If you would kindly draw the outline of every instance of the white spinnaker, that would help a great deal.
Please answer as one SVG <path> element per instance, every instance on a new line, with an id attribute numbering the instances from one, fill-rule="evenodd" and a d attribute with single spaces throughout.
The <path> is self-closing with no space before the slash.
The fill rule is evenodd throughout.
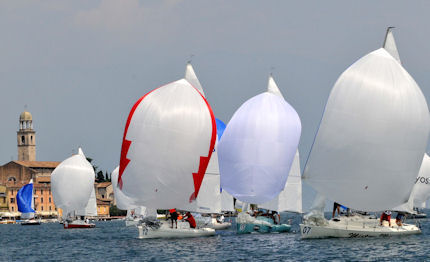
<path id="1" fill-rule="evenodd" d="M 400 63 L 402 63 L 401 62 L 397 48 L 394 37 L 392 31 L 392 27 L 389 27 L 387 30 L 383 46 L 384 49 L 390 54 Z"/>
<path id="2" fill-rule="evenodd" d="M 299 153 L 297 149 L 284 189 L 280 192 L 278 196 L 268 202 L 259 205 L 259 207 L 270 210 L 274 210 L 280 212 L 287 211 L 291 212 L 302 213 L 302 188 L 301 177 L 300 164 Z M 284 98 L 272 76 L 270 76 L 268 82 L 268 91 L 279 96 L 280 97 Z"/>
<path id="3" fill-rule="evenodd" d="M 93 167 L 87 160 L 80 147 L 78 154 L 72 156 L 61 162 L 54 170 L 51 175 L 51 187 L 55 205 L 63 210 L 63 217 L 74 211 L 85 208 L 87 204 L 94 186 L 95 175 Z"/>
<path id="4" fill-rule="evenodd" d="M 221 187 L 238 199 L 247 203 L 262 204 L 276 197 L 284 188 L 299 142 L 301 130 L 301 123 L 297 113 L 280 95 L 269 92 L 265 92 L 246 101 L 233 115 L 224 132 L 218 148 L 221 179 Z"/>
<path id="5" fill-rule="evenodd" d="M 97 201 L 94 187 L 93 185 L 92 191 L 90 195 L 90 197 L 86 206 L 84 209 L 81 209 L 76 211 L 76 215 L 81 216 L 97 216 Z"/>
<path id="6" fill-rule="evenodd" d="M 191 203 L 177 207 L 180 210 L 184 210 L 192 212 L 205 213 L 221 213 L 221 204 L 220 181 L 219 165 L 218 163 L 217 144 L 216 144 L 210 160 L 204 177 L 201 186 L 198 197 Z"/>
<path id="7" fill-rule="evenodd" d="M 136 204 L 152 208 L 166 209 L 175 208 L 189 202 L 200 184 L 206 170 L 216 139 L 216 132 L 215 119 L 209 105 L 199 91 L 194 88 L 187 80 L 182 79 L 163 86 L 148 93 L 137 102 L 130 113 L 126 128 L 121 155 L 120 173 L 119 183 L 122 179 L 122 189 L 123 193 L 134 200 Z M 121 177 L 121 169 L 124 165 L 123 173 Z"/>
<path id="8" fill-rule="evenodd" d="M 379 211 L 398 205 L 408 200 L 412 187 L 411 182 L 418 172 L 427 143 L 429 131 L 429 114 L 426 101 L 418 85 L 396 59 L 382 48 L 368 54 L 353 64 L 339 77 L 330 94 L 323 117 L 305 168 L 303 177 L 313 188 L 330 199 L 354 209 L 372 211 Z"/>
<path id="9" fill-rule="evenodd" d="M 194 70 L 191 64 L 189 62 L 186 67 L 185 75 L 185 79 L 194 87 L 199 90 L 200 93 L 204 96 L 205 96 L 204 92 L 199 80 L 196 75 Z"/>
<path id="10" fill-rule="evenodd" d="M 204 177 L 201 186 L 198 197 L 191 203 L 178 207 L 179 210 L 184 210 L 192 212 L 205 213 L 220 213 L 221 211 L 220 177 L 219 172 L 219 167 L 217 150 L 218 136 L 217 137 L 216 143 Z M 188 81 L 196 88 L 198 89 L 203 96 L 205 96 L 203 89 L 197 77 L 191 64 L 189 62 L 186 67 L 185 78 Z"/>
<path id="11" fill-rule="evenodd" d="M 113 188 L 114 192 L 114 196 L 116 204 L 116 206 L 120 209 L 125 210 L 129 210 L 137 208 L 138 206 L 134 204 L 134 200 L 125 195 L 118 186 L 117 184 L 118 178 L 119 166 L 112 171 L 111 178 Z"/>
<path id="12" fill-rule="evenodd" d="M 286 184 L 283 190 L 278 196 L 268 202 L 258 205 L 258 207 L 279 212 L 283 212 L 285 211 L 299 213 L 303 213 L 302 206 L 302 188 L 300 167 L 299 152 L 297 151 L 291 168 L 288 176 Z"/>

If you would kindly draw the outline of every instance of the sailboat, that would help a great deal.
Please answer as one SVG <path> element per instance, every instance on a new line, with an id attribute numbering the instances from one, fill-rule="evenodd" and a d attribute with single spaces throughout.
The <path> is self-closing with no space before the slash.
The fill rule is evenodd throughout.
<path id="1" fill-rule="evenodd" d="M 40 221 L 34 219 L 35 215 L 34 204 L 33 180 L 31 179 L 29 183 L 29 184 L 24 185 L 18 192 L 16 196 L 18 211 L 21 212 L 21 220 L 25 220 L 20 224 L 23 225 L 40 225 Z"/>
<path id="2" fill-rule="evenodd" d="M 288 176 L 284 189 L 280 192 L 278 196 L 271 200 L 258 206 L 260 208 L 280 212 L 286 212 L 303 213 L 302 208 L 302 188 L 301 177 L 300 164 L 299 151 L 297 150 L 294 158 L 293 163 Z M 271 91 L 279 96 L 283 98 L 282 94 L 272 76 L 269 77 L 268 91 Z"/>
<path id="3" fill-rule="evenodd" d="M 219 153 L 221 177 L 221 187 L 245 204 L 237 218 L 237 233 L 244 233 L 258 232 L 262 233 L 271 232 L 286 232 L 290 230 L 290 226 L 285 224 L 277 225 L 267 217 L 252 217 L 246 212 L 248 204 L 263 204 L 277 197 L 284 189 L 297 150 L 301 132 L 301 124 L 299 116 L 292 106 L 287 103 L 280 93 L 272 77 L 269 76 L 268 91 L 254 97 L 245 102 L 235 113 L 225 129 L 222 139 L 219 144 Z"/>
<path id="4" fill-rule="evenodd" d="M 338 79 L 331 92 L 303 174 L 303 180 L 313 187 L 319 194 L 351 209 L 373 212 L 388 210 L 407 201 L 411 192 L 414 180 L 418 173 L 427 144 L 430 127 L 428 106 L 420 88 L 406 70 L 401 65 L 391 28 L 388 27 L 383 47 L 364 56 L 348 68 Z M 346 237 L 361 237 L 416 234 L 422 232 L 415 225 L 407 224 L 391 227 L 387 225 L 379 226 L 379 220 L 358 216 L 341 217 L 335 220 L 315 219 L 307 215 L 300 226 L 302 238 Z"/>
<path id="5" fill-rule="evenodd" d="M 197 213 L 210 215 L 205 217 L 200 215 L 194 216 L 198 226 L 213 228 L 217 230 L 227 229 L 231 227 L 231 223 L 216 219 L 217 218 L 211 216 L 222 212 L 222 199 L 220 187 L 220 176 L 217 150 L 218 142 L 225 128 L 225 124 L 219 119 L 215 119 L 217 132 L 217 136 L 213 152 L 206 170 L 206 172 L 201 185 L 199 194 L 196 200 L 183 206 L 178 207 L 179 210 L 184 210 Z M 205 95 L 203 89 L 190 62 L 186 65 L 185 79 L 188 80 L 204 97 Z M 230 201 L 233 201 L 232 197 Z"/>
<path id="6" fill-rule="evenodd" d="M 96 226 L 83 219 L 88 212 L 94 214 L 93 204 L 95 199 L 94 192 L 94 187 L 95 175 L 93 167 L 87 160 L 81 148 L 79 148 L 78 153 L 61 162 L 54 170 L 51 175 L 52 191 L 54 202 L 57 207 L 62 209 L 64 222 L 63 224 L 65 229 L 76 228 L 92 228 Z"/>
<path id="7" fill-rule="evenodd" d="M 156 209 L 173 209 L 191 203 L 197 199 L 216 141 L 216 128 L 215 119 L 211 107 L 204 97 L 200 90 L 184 78 L 153 90 L 139 99 L 132 108 L 128 117 L 124 132 L 121 154 L 118 181 L 118 185 L 124 194 L 132 199 L 134 203 L 152 210 L 153 216 L 145 218 L 138 227 L 140 238 L 181 237 L 209 236 L 215 234 L 215 230 L 208 228 L 190 228 L 189 223 L 178 223 L 178 228 L 172 228 L 169 222 L 156 220 Z"/>

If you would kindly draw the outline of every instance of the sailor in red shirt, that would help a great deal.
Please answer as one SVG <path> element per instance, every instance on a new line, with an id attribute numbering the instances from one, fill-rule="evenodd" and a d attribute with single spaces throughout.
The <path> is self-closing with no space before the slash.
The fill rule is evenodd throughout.
<path id="1" fill-rule="evenodd" d="M 196 228 L 196 222 L 194 218 L 190 212 L 188 212 L 187 211 L 186 216 L 184 219 L 188 222 L 189 222 L 190 226 L 190 228 Z"/>

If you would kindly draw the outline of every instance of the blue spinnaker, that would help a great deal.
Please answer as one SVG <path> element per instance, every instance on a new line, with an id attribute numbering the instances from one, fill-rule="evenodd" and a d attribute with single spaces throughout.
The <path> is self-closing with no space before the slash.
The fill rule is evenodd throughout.
<path id="1" fill-rule="evenodd" d="M 33 183 L 29 183 L 22 187 L 18 192 L 16 196 L 18 208 L 18 211 L 24 213 L 33 213 L 35 212 L 31 206 L 33 195 Z"/>
<path id="2" fill-rule="evenodd" d="M 226 127 L 226 125 L 220 120 L 216 118 L 216 123 L 217 131 L 218 139 L 222 139 L 221 138 Z"/>

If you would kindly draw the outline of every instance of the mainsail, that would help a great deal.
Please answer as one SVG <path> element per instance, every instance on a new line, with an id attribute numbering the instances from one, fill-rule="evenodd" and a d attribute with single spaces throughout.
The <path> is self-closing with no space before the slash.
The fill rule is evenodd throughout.
<path id="1" fill-rule="evenodd" d="M 284 188 L 299 142 L 301 131 L 300 119 L 293 107 L 277 94 L 270 92 L 265 92 L 246 101 L 234 114 L 227 126 L 218 147 L 221 178 L 221 187 L 238 199 L 247 203 L 262 204 L 276 197 Z"/>
<path id="2" fill-rule="evenodd" d="M 150 208 L 168 209 L 175 208 L 195 199 L 198 195 L 203 178 L 213 151 L 216 139 L 216 126 L 212 110 L 203 95 L 186 80 L 182 79 L 153 90 L 139 99 L 133 107 L 128 117 L 124 133 L 121 154 L 118 183 L 123 193 L 134 200 L 136 204 Z"/>
<path id="3" fill-rule="evenodd" d="M 90 196 L 90 197 L 86 206 L 84 209 L 81 209 L 76 211 L 76 215 L 81 216 L 89 216 L 94 217 L 98 215 L 97 210 L 97 201 L 94 186 L 93 187 Z"/>
<path id="4" fill-rule="evenodd" d="M 323 117 L 304 171 L 303 179 L 320 193 L 337 202 L 354 209 L 372 211 L 380 211 L 403 203 L 408 199 L 413 184 L 411 183 L 418 173 L 427 143 L 430 128 L 429 113 L 426 101 L 420 89 L 414 80 L 396 59 L 383 47 L 363 57 L 352 65 L 339 77 L 332 90 L 326 105 Z M 393 37 L 392 42 L 389 38 L 384 44 L 390 43 L 395 46 Z M 392 37 L 390 30 L 386 36 Z"/>
<path id="5" fill-rule="evenodd" d="M 29 183 L 29 184 L 24 185 L 18 192 L 16 196 L 18 211 L 22 213 L 21 215 L 21 219 L 29 219 L 34 217 L 35 212 L 34 208 L 33 189 L 33 180 L 31 179 Z"/>
<path id="6" fill-rule="evenodd" d="M 92 190 L 94 190 L 94 185 L 95 175 L 93 167 L 87 160 L 80 147 L 78 151 L 79 153 L 68 158 L 59 164 L 54 170 L 51 175 L 52 192 L 55 205 L 63 210 L 63 217 L 66 217 L 70 213 L 84 209 L 88 203 L 91 195 Z"/>

